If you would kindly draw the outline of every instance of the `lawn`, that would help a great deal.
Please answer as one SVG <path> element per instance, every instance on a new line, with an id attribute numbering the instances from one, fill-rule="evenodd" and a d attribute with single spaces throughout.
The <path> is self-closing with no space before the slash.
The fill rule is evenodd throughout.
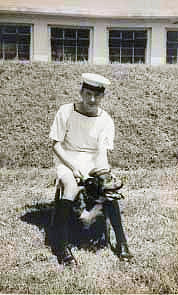
<path id="1" fill-rule="evenodd" d="M 51 252 L 50 246 L 45 246 L 45 230 L 30 222 L 25 222 L 23 218 L 27 213 L 34 214 L 38 217 L 38 209 L 40 205 L 49 204 L 53 199 L 55 188 L 53 184 L 55 175 L 54 169 L 24 168 L 15 170 L 2 168 L 0 172 L 1 189 L 0 206 L 0 238 L 1 242 L 0 257 L 0 293 L 58 294 L 67 293 L 153 293 L 161 294 L 177 293 L 178 289 L 177 238 L 177 205 L 176 192 L 177 174 L 176 167 L 161 169 L 141 169 L 126 171 L 117 168 L 112 170 L 119 179 L 123 179 L 125 184 L 123 190 L 126 198 L 120 202 L 124 227 L 127 234 L 130 249 L 134 256 L 130 262 L 119 260 L 108 247 L 100 250 L 95 253 L 85 249 L 72 249 L 78 261 L 78 265 L 71 268 L 58 265 L 56 258 Z"/>
<path id="2" fill-rule="evenodd" d="M 0 156 L 0 183 L 1 187 L 0 200 L 0 293 L 42 294 L 83 293 L 137 293 L 172 294 L 178 293 L 177 228 L 177 185 L 178 181 L 177 168 L 177 122 L 178 65 L 157 66 L 141 65 L 116 65 L 99 66 L 84 64 L 29 63 L 3 62 L 0 65 L 0 115 L 1 119 L 0 132 L 1 147 Z M 129 247 L 134 256 L 130 262 L 122 261 L 108 248 L 99 250 L 95 253 L 88 250 L 73 248 L 74 253 L 78 261 L 78 265 L 72 268 L 60 266 L 46 241 L 47 239 L 45 226 L 40 226 L 38 220 L 40 207 L 48 207 L 54 196 L 55 189 L 54 185 L 55 173 L 52 161 L 51 142 L 48 135 L 54 116 L 61 104 L 78 100 L 81 81 L 82 72 L 93 72 L 103 75 L 111 80 L 111 85 L 107 90 L 102 106 L 112 117 L 115 123 L 116 131 L 114 150 L 109 156 L 113 172 L 124 181 L 123 193 L 126 197 L 120 202 L 124 227 L 127 235 Z M 49 217 L 46 213 L 44 218 L 47 225 Z"/>

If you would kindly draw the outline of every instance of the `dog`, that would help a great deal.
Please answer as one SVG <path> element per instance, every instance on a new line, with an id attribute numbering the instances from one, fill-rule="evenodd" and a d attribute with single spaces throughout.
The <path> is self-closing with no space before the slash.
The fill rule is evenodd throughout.
<path id="1" fill-rule="evenodd" d="M 79 185 L 81 189 L 76 197 L 74 202 L 73 209 L 78 219 L 81 223 L 83 228 L 88 231 L 87 235 L 89 244 L 92 245 L 92 243 L 99 246 L 108 246 L 110 239 L 110 220 L 109 220 L 105 204 L 109 202 L 114 200 L 118 200 L 125 197 L 117 191 L 124 185 L 120 182 L 120 183 L 116 182 L 116 177 L 111 173 L 107 170 L 99 170 L 101 171 L 92 170 L 90 173 L 90 177 L 84 180 L 80 180 Z"/>
<path id="2" fill-rule="evenodd" d="M 117 201 L 124 197 L 119 191 L 123 184 L 116 182 L 116 178 L 108 171 L 102 170 L 98 171 L 94 170 L 90 172 L 89 178 L 80 180 L 78 184 L 80 188 L 75 200 L 72 202 L 61 198 L 62 194 L 61 189 L 57 188 L 55 196 L 55 212 L 53 216 L 53 225 L 56 238 L 55 245 L 60 263 L 63 261 L 75 259 L 72 254 L 71 249 L 73 245 L 79 248 L 87 248 L 93 250 L 107 246 L 110 244 L 110 223 L 114 230 L 117 241 L 120 234 L 119 229 L 121 232 L 121 223 L 119 206 Z M 58 244 L 59 246 L 59 250 L 57 250 Z"/>

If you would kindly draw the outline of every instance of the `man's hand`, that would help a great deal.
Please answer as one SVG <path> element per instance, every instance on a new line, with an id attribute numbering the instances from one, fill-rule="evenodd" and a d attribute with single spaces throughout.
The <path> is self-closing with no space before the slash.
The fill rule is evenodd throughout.
<path id="1" fill-rule="evenodd" d="M 71 163 L 68 159 L 66 152 L 63 148 L 60 142 L 58 142 L 54 141 L 53 144 L 53 149 L 55 153 L 58 157 L 64 164 L 65 165 L 72 170 L 73 174 L 75 178 L 79 178 L 79 179 L 83 177 L 83 176 L 80 170 L 74 167 L 73 163 Z"/>
<path id="2" fill-rule="evenodd" d="M 83 175 L 81 171 L 79 169 L 73 168 L 72 171 L 75 178 L 79 178 L 79 179 L 83 177 Z"/>

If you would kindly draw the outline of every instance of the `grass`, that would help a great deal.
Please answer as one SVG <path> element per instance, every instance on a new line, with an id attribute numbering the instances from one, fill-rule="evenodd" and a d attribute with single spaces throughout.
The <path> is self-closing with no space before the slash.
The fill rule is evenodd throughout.
<path id="1" fill-rule="evenodd" d="M 178 67 L 170 65 L 153 67 L 146 65 L 117 65 L 99 66 L 84 64 L 64 65 L 66 64 L 22 63 L 11 63 L 5 62 L 0 65 L 0 102 L 1 130 L 0 173 L 0 183 L 1 187 L 0 204 L 0 293 L 42 294 L 83 293 L 136 293 L 173 294 L 178 293 L 177 232 L 177 119 Z M 115 150 L 109 155 L 115 175 L 124 181 L 123 193 L 127 196 L 125 200 L 120 201 L 122 212 L 124 227 L 128 237 L 129 248 L 134 255 L 132 262 L 124 262 L 119 260 L 110 249 L 103 249 L 93 253 L 88 250 L 73 249 L 79 263 L 77 267 L 71 268 L 59 266 L 49 247 L 45 243 L 46 233 L 44 229 L 34 224 L 22 221 L 22 217 L 29 212 L 36 212 L 34 207 L 50 203 L 53 199 L 55 190 L 54 185 L 55 172 L 52 167 L 51 144 L 48 137 L 50 126 L 57 110 L 61 104 L 77 100 L 80 83 L 80 77 L 82 72 L 94 72 L 105 76 L 111 80 L 111 86 L 108 90 L 102 105 L 114 119 L 116 130 Z"/>
<path id="2" fill-rule="evenodd" d="M 113 169 L 114 173 L 125 182 L 124 191 L 126 199 L 120 202 L 122 210 L 124 227 L 128 237 L 129 248 L 135 256 L 131 262 L 124 262 L 119 260 L 110 249 L 106 248 L 93 253 L 88 250 L 73 250 L 80 265 L 72 268 L 59 266 L 51 252 L 50 247 L 45 246 L 45 233 L 43 228 L 22 221 L 20 217 L 33 210 L 31 208 L 37 204 L 48 203 L 52 201 L 55 189 L 53 184 L 55 173 L 53 169 L 30 168 L 16 169 L 17 170 L 2 168 L 0 172 L 1 191 L 0 202 L 0 240 L 1 244 L 0 253 L 0 293 L 50 294 L 75 293 L 79 294 L 98 293 L 136 293 L 175 294 L 178 290 L 177 238 L 177 198 L 176 194 L 177 176 L 177 167 L 159 169 L 143 169 L 131 170 Z"/>
<path id="3" fill-rule="evenodd" d="M 0 167 L 5 167 L 13 168 L 29 166 L 35 167 L 48 168 L 52 167 L 52 162 L 51 143 L 49 139 L 49 130 L 55 115 L 60 105 L 69 102 L 75 101 L 79 99 L 79 91 L 81 80 L 81 74 L 84 72 L 94 72 L 105 76 L 111 80 L 111 85 L 108 89 L 102 104 L 103 108 L 110 113 L 115 122 L 116 134 L 114 151 L 110 155 L 110 159 L 112 166 L 128 169 L 167 167 L 171 167 L 176 164 L 177 150 L 177 104 L 178 82 L 178 66 L 174 65 L 159 66 L 155 67 L 146 65 L 114 65 L 100 66 L 85 64 L 75 64 L 71 65 L 50 63 L 11 63 L 5 62 L 0 65 L 0 107 L 1 124 L 0 128 L 2 148 L 0 155 Z"/>

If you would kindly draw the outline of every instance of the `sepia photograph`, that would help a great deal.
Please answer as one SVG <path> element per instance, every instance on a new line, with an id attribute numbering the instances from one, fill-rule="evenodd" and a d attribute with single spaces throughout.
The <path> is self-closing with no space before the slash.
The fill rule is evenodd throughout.
<path id="1" fill-rule="evenodd" d="M 78 0 L 0 0 L 0 184 L 0 294 L 178 294 L 178 184 L 178 10 L 178 0 L 112 0 L 108 1 Z"/>

